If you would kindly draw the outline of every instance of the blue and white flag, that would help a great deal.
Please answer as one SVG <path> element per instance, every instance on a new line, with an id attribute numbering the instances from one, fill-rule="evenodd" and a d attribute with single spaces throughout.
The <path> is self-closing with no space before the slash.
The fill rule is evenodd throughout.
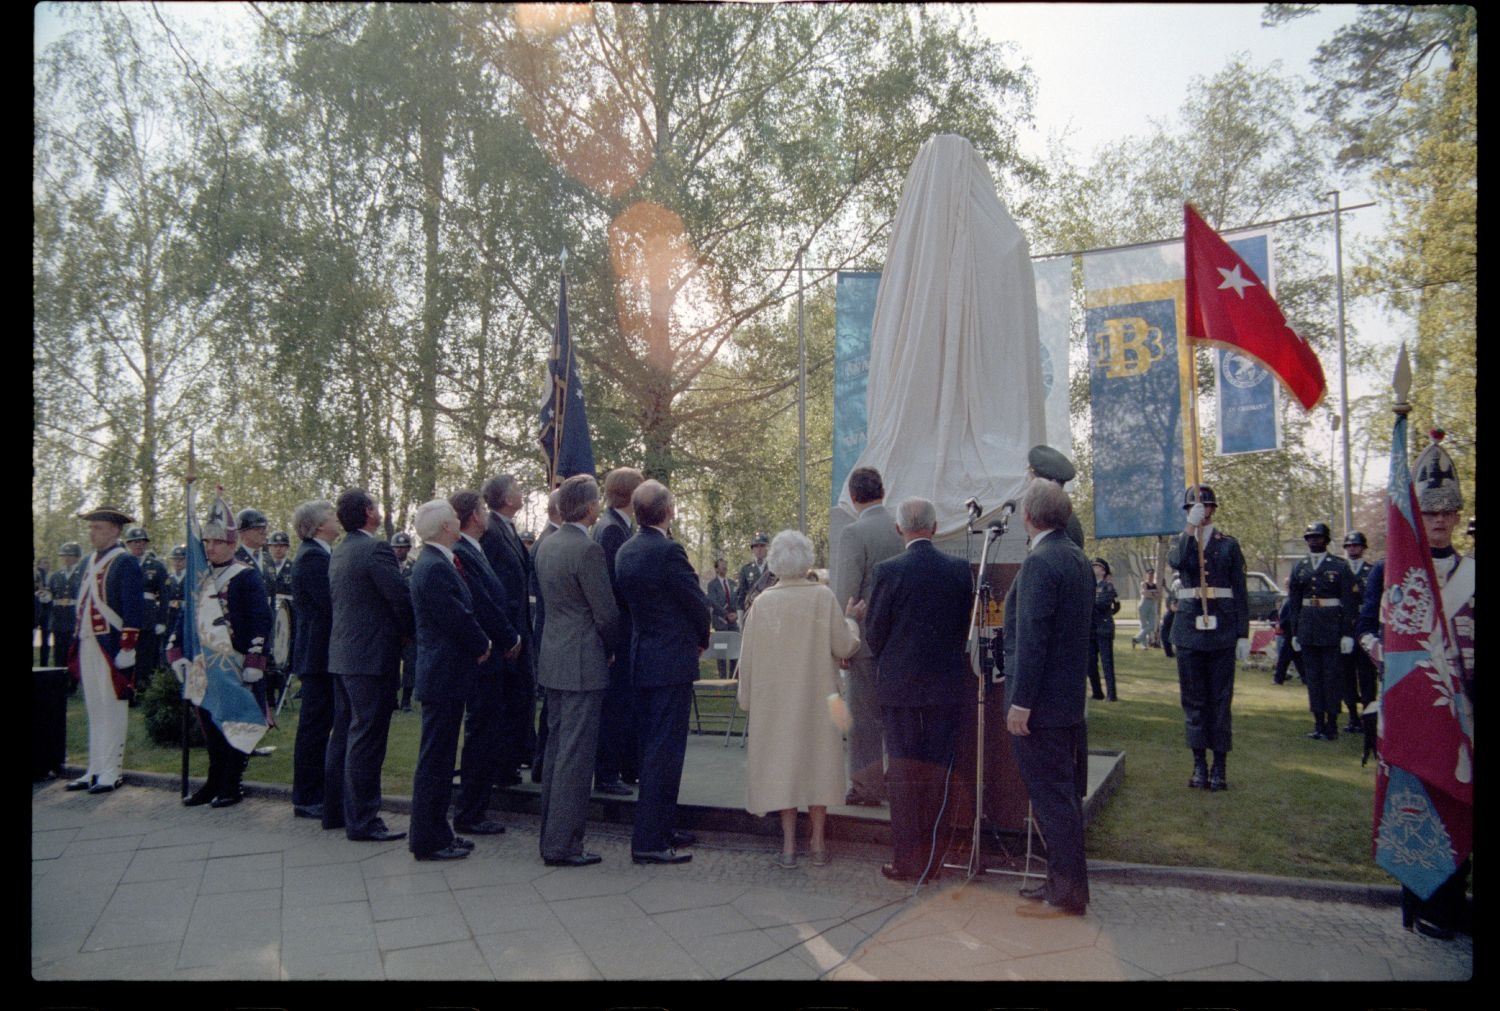
<path id="1" fill-rule="evenodd" d="M 549 486 L 554 486 L 569 476 L 595 473 L 595 465 L 587 419 L 583 389 L 576 356 L 570 336 L 567 311 L 566 273 L 561 278 L 557 328 L 549 359 L 547 377 L 541 397 L 538 438 L 548 462 Z"/>
<path id="2" fill-rule="evenodd" d="M 845 481 L 867 445 L 867 394 L 872 325 L 881 274 L 877 271 L 839 271 L 836 282 L 835 354 L 831 504 L 837 507 Z"/>
<path id="3" fill-rule="evenodd" d="M 225 620 L 223 597 L 213 590 L 214 573 L 208 564 L 196 510 L 195 487 L 189 482 L 186 492 L 186 563 L 183 587 L 183 614 L 179 648 L 189 664 L 182 695 L 209 714 L 232 747 L 249 755 L 269 728 L 266 712 L 249 687 L 241 681 L 243 658 L 222 642 L 216 648 L 204 648 L 202 629 L 223 627 Z M 234 530 L 234 515 L 221 496 L 215 498 L 208 524 L 211 530 Z"/>
<path id="4" fill-rule="evenodd" d="M 1280 401 L 1280 384 L 1269 370 L 1253 357 L 1235 349 L 1221 346 L 1215 349 L 1218 454 L 1227 455 L 1269 451 L 1281 448 Z M 1227 243 L 1274 292 L 1275 281 L 1268 231 L 1241 233 Z"/>

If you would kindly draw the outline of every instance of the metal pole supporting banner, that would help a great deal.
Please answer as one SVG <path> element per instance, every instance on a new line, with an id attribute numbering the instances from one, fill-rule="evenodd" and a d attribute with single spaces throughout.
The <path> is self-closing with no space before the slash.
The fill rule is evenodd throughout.
<path id="1" fill-rule="evenodd" d="M 1342 509 L 1343 525 L 1345 536 L 1353 527 L 1351 488 L 1351 475 L 1350 428 L 1346 350 L 1345 307 L 1342 266 L 1341 221 L 1340 191 L 1335 190 L 1331 192 L 1334 202 L 1335 264 L 1335 285 L 1336 297 L 1340 392 L 1340 426 L 1342 430 Z"/>
<path id="2" fill-rule="evenodd" d="M 806 412 L 807 384 L 807 371 L 804 304 L 803 255 L 800 249 L 797 256 L 798 290 L 798 351 L 799 363 L 798 386 L 798 416 L 799 432 L 798 455 L 799 488 L 798 509 L 798 530 L 805 534 L 807 529 L 807 477 L 806 473 L 807 455 Z"/>

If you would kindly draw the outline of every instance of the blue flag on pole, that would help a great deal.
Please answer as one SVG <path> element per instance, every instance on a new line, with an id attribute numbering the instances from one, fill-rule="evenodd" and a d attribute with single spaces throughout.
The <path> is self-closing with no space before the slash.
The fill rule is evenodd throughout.
<path id="1" fill-rule="evenodd" d="M 566 273 L 561 278 L 557 328 L 549 359 L 547 376 L 541 398 L 538 439 L 548 462 L 549 486 L 555 485 L 565 478 L 579 474 L 594 474 L 595 466 L 582 386 L 577 360 L 570 337 L 567 310 Z"/>
<path id="2" fill-rule="evenodd" d="M 182 696 L 209 713 L 229 743 L 238 750 L 249 755 L 269 728 L 266 713 L 249 687 L 241 681 L 243 659 L 222 641 L 212 648 L 204 648 L 201 629 L 225 628 L 222 598 L 216 593 L 204 593 L 214 576 L 207 561 L 197 516 L 194 485 L 189 483 L 186 492 L 187 530 L 182 627 L 178 646 L 189 665 Z M 221 498 L 217 498 L 211 521 L 232 528 L 233 516 Z"/>

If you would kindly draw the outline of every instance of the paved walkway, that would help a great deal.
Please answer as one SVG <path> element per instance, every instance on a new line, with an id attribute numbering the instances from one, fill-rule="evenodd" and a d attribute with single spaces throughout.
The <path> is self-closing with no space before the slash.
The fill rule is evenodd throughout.
<path id="1" fill-rule="evenodd" d="M 1388 1003 L 1404 989 L 1391 982 L 1468 980 L 1473 968 L 1472 941 L 1437 942 L 1403 931 L 1393 906 L 1248 894 L 1162 884 L 1131 884 L 1131 875 L 1097 867 L 1086 918 L 1039 922 L 1018 916 L 1017 879 L 997 876 L 967 883 L 952 873 L 916 893 L 879 876 L 882 848 L 837 842 L 831 867 L 784 870 L 771 864 L 772 839 L 705 831 L 687 866 L 637 867 L 630 862 L 628 827 L 590 823 L 589 846 L 605 856 L 602 865 L 583 869 L 547 869 L 538 858 L 536 818 L 507 813 L 508 833 L 480 839 L 469 860 L 418 864 L 399 843 L 354 843 L 293 816 L 284 798 L 261 795 L 231 809 L 183 809 L 174 790 L 132 784 L 103 797 L 68 792 L 56 781 L 33 788 L 30 970 L 35 980 L 410 980 L 443 981 L 588 980 L 976 980 L 1197 981 L 1342 980 L 1379 983 Z M 1424 1007 L 1448 1006 L 1467 989 L 1424 986 Z M 1347 1007 L 1348 988 L 1323 989 L 1319 1007 Z M 405 828 L 405 816 L 387 817 L 394 828 Z"/>

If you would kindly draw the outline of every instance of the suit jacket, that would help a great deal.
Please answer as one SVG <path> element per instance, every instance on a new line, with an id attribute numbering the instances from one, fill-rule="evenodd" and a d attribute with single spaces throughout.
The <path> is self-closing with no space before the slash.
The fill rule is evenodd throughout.
<path id="1" fill-rule="evenodd" d="M 520 632 L 510 623 L 504 588 L 480 549 L 461 536 L 452 550 L 463 565 L 462 576 L 471 596 L 475 617 L 494 646 L 491 657 L 479 668 L 481 674 L 498 676 L 506 664 L 503 655 L 513 647 Z"/>
<path id="2" fill-rule="evenodd" d="M 530 588 L 533 559 L 509 521 L 492 511 L 489 516 L 487 529 L 479 540 L 485 556 L 504 591 L 505 597 L 506 618 L 531 648 L 532 629 L 533 625 L 530 604 Z M 527 657 L 527 651 L 523 649 L 522 657 Z"/>
<path id="3" fill-rule="evenodd" d="M 1095 583 L 1090 561 L 1064 531 L 1054 530 L 1033 546 L 1015 579 L 1013 604 L 1005 612 L 1006 703 L 1029 709 L 1031 728 L 1068 727 L 1085 722 L 1085 685 L 1089 663 L 1090 617 L 1095 596 Z"/>
<path id="4" fill-rule="evenodd" d="M 478 672 L 478 659 L 492 644 L 474 613 L 473 600 L 464 579 L 455 566 L 438 548 L 430 546 L 422 551 L 413 568 L 411 579 L 411 595 L 415 621 L 416 643 L 416 695 L 423 703 L 462 701 L 469 695 Z"/>
<path id="5" fill-rule="evenodd" d="M 880 705 L 902 707 L 930 706 L 961 702 L 969 690 L 969 667 L 965 650 L 971 614 L 972 588 L 968 562 L 939 552 L 929 540 L 913 541 L 902 553 L 875 565 L 864 629 L 877 663 L 877 689 Z"/>
<path id="6" fill-rule="evenodd" d="M 332 615 L 328 660 L 329 672 L 347 676 L 396 676 L 404 639 L 413 637 L 415 625 L 411 597 L 391 545 L 360 530 L 347 533 L 333 549 L 329 570 Z"/>
<path id="7" fill-rule="evenodd" d="M 682 546 L 655 528 L 643 527 L 617 552 L 615 573 L 617 586 L 628 603 L 631 622 L 631 660 L 632 682 L 635 687 L 656 687 L 690 683 L 697 679 L 699 654 L 710 644 L 709 604 Z"/>
<path id="8" fill-rule="evenodd" d="M 329 554 L 320 543 L 305 539 L 299 547 L 292 566 L 293 604 L 297 633 L 293 641 L 292 670 L 301 675 L 318 675 L 328 673 L 329 643 L 333 614 L 329 575 Z"/>
<path id="9" fill-rule="evenodd" d="M 710 578 L 706 590 L 706 594 L 711 611 L 711 622 L 713 630 L 738 630 L 738 618 L 735 589 L 727 577 L 721 578 L 716 575 Z M 732 610 L 736 611 L 735 619 L 731 621 L 728 613 Z"/>
<path id="10" fill-rule="evenodd" d="M 854 522 L 845 527 L 840 538 L 837 572 L 833 575 L 833 590 L 841 609 L 852 598 L 869 602 L 874 569 L 877 564 L 900 554 L 904 546 L 893 519 L 882 504 L 874 504 L 860 512 Z M 861 645 L 855 656 L 868 657 L 873 655 L 865 636 L 864 625 L 860 624 Z"/>
<path id="11" fill-rule="evenodd" d="M 616 604 L 621 616 L 615 627 L 609 646 L 612 653 L 618 658 L 627 657 L 630 646 L 631 626 L 628 618 L 629 612 L 626 600 L 620 591 L 616 577 L 616 557 L 619 550 L 632 536 L 631 521 L 613 507 L 609 507 L 601 515 L 592 532 L 592 539 L 603 548 L 612 585 L 615 590 Z"/>
<path id="12" fill-rule="evenodd" d="M 603 549 L 575 524 L 565 524 L 538 546 L 536 561 L 537 580 L 548 609 L 539 656 L 538 683 L 547 689 L 576 691 L 600 691 L 609 687 L 607 637 L 618 616 Z"/>

